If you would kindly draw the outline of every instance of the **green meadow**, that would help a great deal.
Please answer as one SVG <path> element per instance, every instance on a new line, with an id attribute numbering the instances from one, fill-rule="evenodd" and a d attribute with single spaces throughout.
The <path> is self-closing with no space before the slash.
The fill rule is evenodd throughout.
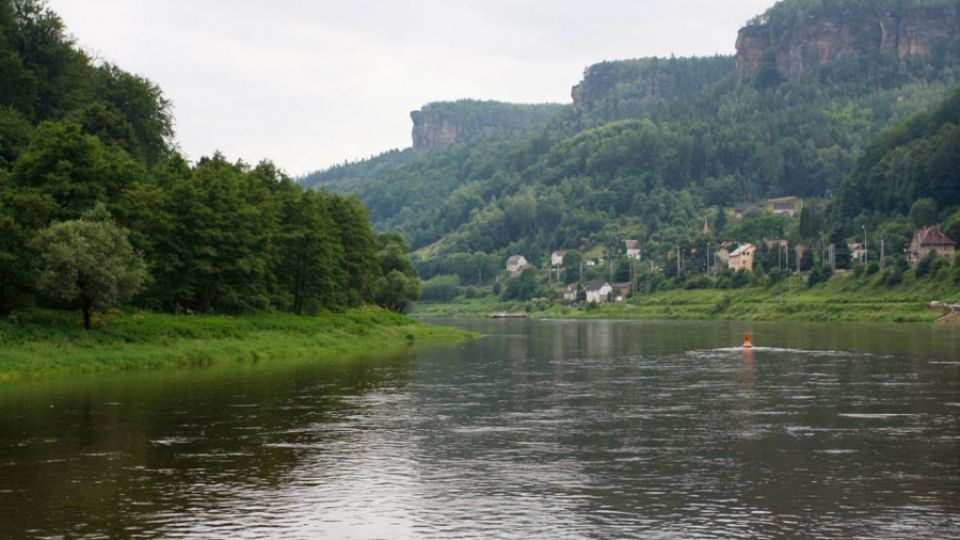
<path id="1" fill-rule="evenodd" d="M 779 320 L 794 321 L 932 322 L 944 315 L 927 307 L 931 301 L 960 303 L 960 288 L 949 280 L 915 280 L 908 272 L 902 282 L 895 286 L 882 285 L 878 278 L 856 277 L 852 274 L 837 275 L 825 283 L 808 288 L 799 278 L 791 278 L 772 286 L 731 289 L 674 289 L 636 296 L 625 302 L 574 307 L 551 301 L 499 302 L 486 298 L 455 301 L 443 304 L 419 304 L 414 311 L 414 316 L 428 318 L 453 317 L 481 317 L 493 312 L 523 313 L 532 318 L 597 319 Z"/>
<path id="2" fill-rule="evenodd" d="M 0 380 L 47 375 L 126 370 L 136 370 L 235 362 L 298 358 L 321 360 L 334 357 L 364 356 L 465 340 L 474 335 L 466 331 L 429 325 L 378 308 L 364 308 L 309 317 L 281 314 L 263 314 L 244 316 L 173 315 L 149 313 L 115 313 L 98 319 L 93 330 L 84 330 L 78 314 L 54 311 L 33 311 L 8 317 L 0 322 Z"/>

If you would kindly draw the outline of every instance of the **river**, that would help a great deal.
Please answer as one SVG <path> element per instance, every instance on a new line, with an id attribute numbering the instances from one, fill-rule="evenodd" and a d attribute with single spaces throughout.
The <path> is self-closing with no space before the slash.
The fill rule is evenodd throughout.
<path id="1" fill-rule="evenodd" d="M 908 538 L 960 539 L 960 333 L 955 329 L 916 325 L 597 321 L 454 321 L 487 336 L 462 345 L 365 360 L 245 364 L 147 373 L 95 375 L 0 384 L 0 539 L 191 538 Z M 755 348 L 748 353 L 738 348 L 744 332 L 751 332 Z"/>

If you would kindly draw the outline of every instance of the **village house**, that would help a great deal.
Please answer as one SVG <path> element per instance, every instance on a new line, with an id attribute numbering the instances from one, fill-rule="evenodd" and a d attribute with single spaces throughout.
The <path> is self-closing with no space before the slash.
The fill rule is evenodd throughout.
<path id="1" fill-rule="evenodd" d="M 956 243 L 945 235 L 942 232 L 938 226 L 932 226 L 915 231 L 913 238 L 908 248 L 908 259 L 911 265 L 916 266 L 920 260 L 935 251 L 937 255 L 945 257 L 949 259 L 954 259 L 956 252 Z"/>
<path id="2" fill-rule="evenodd" d="M 564 301 L 569 302 L 576 302 L 580 287 L 578 283 L 573 283 L 568 285 L 564 291 L 563 296 Z"/>
<path id="3" fill-rule="evenodd" d="M 848 243 L 847 245 L 850 255 L 851 262 L 860 262 L 864 261 L 867 252 L 865 247 L 863 243 Z"/>
<path id="4" fill-rule="evenodd" d="M 563 250 L 556 250 L 551 255 L 551 266 L 557 267 L 562 265 L 564 260 L 565 254 L 566 252 Z"/>
<path id="5" fill-rule="evenodd" d="M 616 283 L 612 285 L 617 302 L 621 302 L 625 300 L 630 294 L 632 290 L 632 283 L 628 282 L 623 283 Z"/>
<path id="6" fill-rule="evenodd" d="M 530 264 L 522 255 L 515 255 L 508 258 L 506 264 L 506 270 L 513 276 L 519 275 L 524 270 L 530 266 Z"/>
<path id="7" fill-rule="evenodd" d="M 793 217 L 802 210 L 803 202 L 801 198 L 793 196 L 788 196 L 786 197 L 767 199 L 768 207 L 773 214 L 778 215 L 787 215 Z"/>
<path id="8" fill-rule="evenodd" d="M 639 260 L 641 257 L 641 250 L 640 243 L 636 240 L 627 239 L 623 241 L 625 246 L 627 259 L 628 258 Z"/>
<path id="9" fill-rule="evenodd" d="M 734 216 L 736 220 L 741 220 L 744 216 L 749 207 L 748 203 L 737 203 L 734 207 Z"/>
<path id="10" fill-rule="evenodd" d="M 605 303 L 608 301 L 610 293 L 613 292 L 613 288 L 609 283 L 597 281 L 598 282 L 592 282 L 586 285 L 586 302 Z"/>
<path id="11" fill-rule="evenodd" d="M 753 261 L 756 250 L 755 246 L 749 243 L 740 246 L 728 255 L 728 267 L 732 270 L 737 271 L 741 270 L 752 271 L 753 267 Z"/>

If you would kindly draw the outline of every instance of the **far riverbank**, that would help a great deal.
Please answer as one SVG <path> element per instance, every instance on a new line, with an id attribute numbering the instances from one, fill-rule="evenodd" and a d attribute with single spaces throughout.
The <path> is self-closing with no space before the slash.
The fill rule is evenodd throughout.
<path id="1" fill-rule="evenodd" d="M 620 303 L 569 305 L 554 301 L 501 302 L 492 297 L 473 299 L 459 299 L 449 303 L 418 304 L 413 311 L 414 317 L 433 318 L 472 318 L 485 317 L 492 313 L 523 314 L 531 318 L 546 319 L 612 319 L 788 321 L 932 323 L 943 316 L 943 312 L 931 309 L 928 304 L 933 301 L 960 303 L 960 287 L 947 282 L 907 281 L 894 287 L 880 287 L 850 275 L 835 277 L 825 284 L 809 287 L 798 279 L 791 279 L 771 287 L 747 287 L 736 289 L 674 289 L 638 295 Z"/>

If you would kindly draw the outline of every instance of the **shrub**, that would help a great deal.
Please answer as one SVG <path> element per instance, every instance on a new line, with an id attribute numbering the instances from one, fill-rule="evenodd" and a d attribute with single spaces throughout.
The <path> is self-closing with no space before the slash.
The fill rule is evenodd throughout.
<path id="1" fill-rule="evenodd" d="M 782 281 L 791 275 L 791 272 L 788 270 L 775 268 L 768 273 L 767 282 L 768 285 L 774 285 Z"/>
<path id="2" fill-rule="evenodd" d="M 884 271 L 882 277 L 882 283 L 885 285 L 892 286 L 901 283 L 903 279 L 903 270 L 897 265 L 893 265 L 893 266 Z"/>
<path id="3" fill-rule="evenodd" d="M 713 287 L 714 283 L 709 277 L 704 275 L 700 275 L 687 281 L 684 286 L 686 290 L 701 289 L 708 289 Z"/>
<path id="4" fill-rule="evenodd" d="M 936 270 L 933 267 L 934 261 L 938 259 L 937 255 L 935 251 L 931 251 L 928 255 L 922 258 L 919 262 L 915 270 L 915 276 L 919 279 L 924 277 L 931 273 L 931 270 Z"/>
<path id="5" fill-rule="evenodd" d="M 724 295 L 713 307 L 710 312 L 713 315 L 718 315 L 727 311 L 732 303 L 732 299 L 730 295 Z"/>
<path id="6" fill-rule="evenodd" d="M 420 300 L 427 302 L 440 302 L 453 300 L 459 294 L 459 277 L 456 275 L 440 275 L 424 282 L 423 283 Z"/>
<path id="7" fill-rule="evenodd" d="M 832 270 L 829 266 L 820 264 L 822 265 L 815 265 L 811 271 L 808 278 L 807 285 L 811 287 L 819 283 L 828 281 L 832 275 Z"/>
<path id="8" fill-rule="evenodd" d="M 750 279 L 750 273 L 745 270 L 741 269 L 734 273 L 731 278 L 731 285 L 734 289 L 741 288 L 745 286 L 749 283 Z"/>

